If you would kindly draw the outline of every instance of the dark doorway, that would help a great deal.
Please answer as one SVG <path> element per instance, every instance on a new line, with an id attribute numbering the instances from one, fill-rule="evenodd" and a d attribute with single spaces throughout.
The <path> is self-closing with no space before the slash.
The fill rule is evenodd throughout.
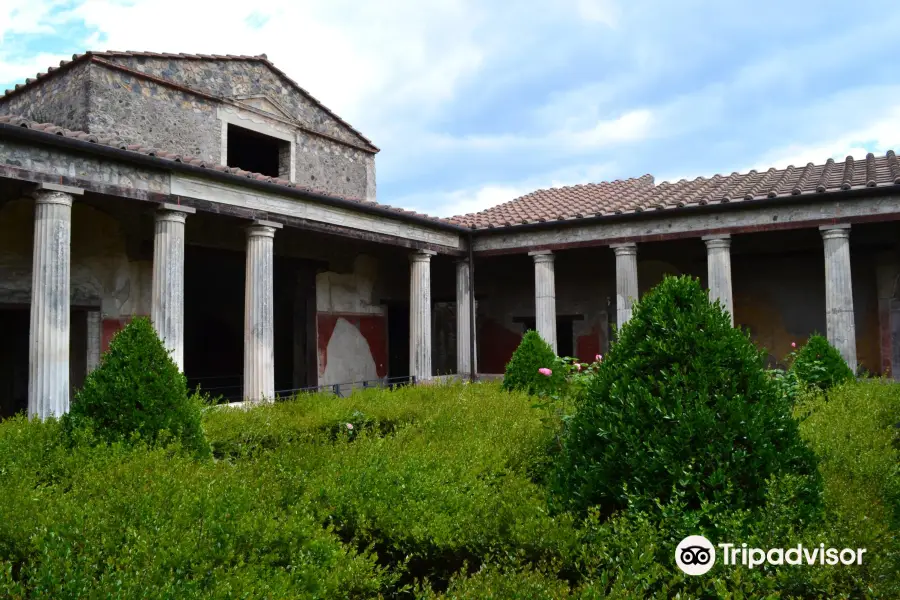
<path id="1" fill-rule="evenodd" d="M 316 338 L 316 323 L 315 266 L 307 262 L 289 258 L 275 257 L 275 268 L 274 291 L 275 301 L 274 312 L 275 328 L 274 332 L 275 354 L 275 391 L 280 396 L 289 396 L 301 389 L 316 386 L 318 382 Z"/>
<path id="2" fill-rule="evenodd" d="M 185 253 L 185 320 L 184 367 L 189 386 L 193 389 L 198 386 L 213 396 L 232 401 L 241 400 L 243 395 L 245 281 L 246 255 L 242 252 L 187 246 Z M 311 263 L 275 256 L 273 292 L 274 300 L 274 362 L 275 390 L 278 395 L 287 396 L 297 389 L 316 385 L 315 310 L 315 268 Z"/>
<path id="3" fill-rule="evenodd" d="M 290 150 L 289 142 L 234 125 L 228 124 L 227 129 L 227 162 L 228 166 L 273 177 L 285 177 L 285 173 L 290 171 L 285 163 L 289 160 Z"/>
<path id="4" fill-rule="evenodd" d="M 200 386 L 203 391 L 232 400 L 240 399 L 242 395 L 244 295 L 245 253 L 190 246 L 185 247 L 184 371 L 191 389 Z"/>
<path id="5" fill-rule="evenodd" d="M 563 357 L 574 356 L 575 349 L 573 321 L 583 319 L 582 315 L 558 315 L 556 322 L 557 350 L 557 355 Z M 517 317 L 512 320 L 518 323 L 523 323 L 523 331 L 536 330 L 536 317 Z"/>
<path id="6" fill-rule="evenodd" d="M 409 377 L 409 350 L 409 330 L 409 303 L 390 303 L 388 307 L 388 377 L 392 380 Z"/>
<path id="7" fill-rule="evenodd" d="M 0 306 L 0 418 L 5 418 L 27 410 L 29 357 L 30 307 L 21 305 L 9 306 Z M 69 361 L 70 403 L 74 401 L 75 393 L 83 386 L 86 375 L 87 363 L 87 311 L 82 308 L 73 308 L 70 315 L 70 338 Z"/>
<path id="8" fill-rule="evenodd" d="M 5 418 L 27 410 L 29 356 L 28 354 L 30 319 L 30 311 L 28 307 L 0 307 L 0 418 Z"/>

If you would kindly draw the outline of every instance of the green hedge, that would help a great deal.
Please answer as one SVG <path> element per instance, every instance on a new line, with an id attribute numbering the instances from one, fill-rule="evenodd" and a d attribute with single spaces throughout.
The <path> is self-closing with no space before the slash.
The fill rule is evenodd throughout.
<path id="1" fill-rule="evenodd" d="M 218 408 L 206 412 L 203 425 L 218 460 L 198 461 L 175 446 L 96 444 L 87 436 L 71 446 L 56 421 L 41 423 L 18 417 L 0 424 L 0 597 L 23 598 L 392 598 L 622 598 L 779 597 L 787 598 L 900 597 L 897 531 L 892 519 L 898 450 L 893 446 L 900 385 L 867 382 L 834 388 L 828 399 L 804 396 L 797 406 L 803 437 L 817 453 L 825 485 L 824 511 L 809 519 L 797 501 L 803 483 L 789 475 L 767 481 L 763 505 L 750 511 L 707 505 L 695 510 L 673 501 L 646 511 L 627 508 L 609 518 L 595 510 L 584 520 L 548 513 L 547 492 L 532 476 L 557 434 L 525 394 L 504 392 L 498 384 L 441 385 L 389 391 L 369 390 L 346 399 L 312 395 L 249 410 Z M 764 546 L 795 544 L 867 547 L 865 568 L 714 569 L 704 577 L 685 577 L 672 562 L 673 546 L 688 533 Z"/>

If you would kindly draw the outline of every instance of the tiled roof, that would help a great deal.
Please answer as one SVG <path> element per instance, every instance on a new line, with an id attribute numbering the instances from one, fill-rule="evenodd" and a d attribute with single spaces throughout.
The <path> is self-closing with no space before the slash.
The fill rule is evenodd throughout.
<path id="1" fill-rule="evenodd" d="M 440 218 L 359 198 L 336 196 L 330 193 L 295 184 L 287 180 L 201 160 L 197 158 L 169 152 L 162 149 L 131 144 L 121 139 L 95 135 L 80 131 L 69 130 L 50 123 L 39 123 L 13 115 L 0 115 L 0 124 L 18 126 L 51 135 L 61 136 L 110 147 L 125 151 L 191 165 L 233 175 L 276 184 L 310 193 L 365 205 L 376 206 L 401 214 L 428 219 L 437 223 L 450 224 L 449 219 Z"/>
<path id="2" fill-rule="evenodd" d="M 807 164 L 804 168 L 791 166 L 780 170 L 773 168 L 763 172 L 751 171 L 745 174 L 717 175 L 710 178 L 699 177 L 691 181 L 665 182 L 655 186 L 650 175 L 636 179 L 539 190 L 484 211 L 450 218 L 451 222 L 476 229 L 509 227 L 524 224 L 581 219 L 587 217 L 634 213 L 655 210 L 669 210 L 693 206 L 711 205 L 778 198 L 792 196 L 799 197 L 858 189 L 892 186 L 900 186 L 900 163 L 894 151 L 890 149 L 885 156 L 877 157 L 870 153 L 864 160 L 855 160 L 849 155 L 842 163 L 829 159 L 822 165 Z"/>
<path id="3" fill-rule="evenodd" d="M 356 135 L 375 151 L 379 151 L 376 145 L 359 131 L 336 114 L 267 59 L 267 54 L 253 55 L 219 55 L 175 53 L 160 53 L 144 51 L 120 51 L 109 50 L 105 51 L 89 51 L 82 54 L 73 54 L 71 61 L 64 60 L 59 62 L 59 67 L 49 67 L 46 72 L 37 73 L 34 78 L 27 78 L 24 84 L 16 84 L 14 88 L 5 90 L 0 101 L 5 97 L 13 95 L 46 77 L 50 76 L 60 69 L 83 60 L 89 60 L 93 58 L 138 57 L 172 59 L 218 60 L 254 61 L 263 63 L 321 109 Z"/>

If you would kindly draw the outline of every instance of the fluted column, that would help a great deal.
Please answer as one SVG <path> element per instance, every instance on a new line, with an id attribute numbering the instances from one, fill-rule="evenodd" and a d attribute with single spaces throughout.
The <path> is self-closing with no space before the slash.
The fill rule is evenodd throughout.
<path id="1" fill-rule="evenodd" d="M 425 250 L 421 250 L 413 253 L 410 258 L 410 376 L 415 377 L 417 382 L 423 382 L 432 379 L 432 341 L 430 259 L 436 253 Z"/>
<path id="2" fill-rule="evenodd" d="M 541 338 L 549 344 L 555 353 L 557 349 L 556 326 L 555 277 L 555 265 L 553 251 L 535 251 L 528 254 L 533 257 L 535 268 L 535 311 L 536 329 Z"/>
<path id="3" fill-rule="evenodd" d="M 617 328 L 623 327 L 632 316 L 633 305 L 639 298 L 637 259 L 637 246 L 633 243 L 612 245 L 616 260 L 616 270 Z"/>
<path id="4" fill-rule="evenodd" d="M 719 301 L 730 317 L 732 325 L 734 324 L 732 282 L 730 252 L 731 236 L 727 235 L 718 235 L 706 236 L 702 238 L 707 248 L 707 256 L 709 297 L 712 302 Z"/>
<path id="5" fill-rule="evenodd" d="M 828 340 L 838 350 L 855 374 L 857 367 L 855 329 L 849 239 L 850 225 L 832 225 L 820 227 L 824 243 L 826 290 L 826 327 Z"/>
<path id="6" fill-rule="evenodd" d="M 33 193 L 35 204 L 29 357 L 28 415 L 42 419 L 67 413 L 69 409 L 70 376 L 69 375 L 71 222 L 73 194 L 84 193 L 80 190 L 41 184 Z"/>
<path id="7" fill-rule="evenodd" d="M 88 375 L 99 366 L 101 355 L 102 322 L 100 310 L 89 310 L 86 315 L 87 319 L 86 336 L 87 337 L 86 348 L 86 371 Z"/>
<path id="8" fill-rule="evenodd" d="M 473 356 L 472 331 L 472 292 L 470 282 L 470 266 L 468 260 L 459 260 L 457 264 L 456 276 L 457 332 L 457 376 L 462 377 L 470 377 L 475 367 L 475 357 Z"/>
<path id="9" fill-rule="evenodd" d="M 196 212 L 193 208 L 170 204 L 162 204 L 156 214 L 154 246 L 151 311 L 151 320 L 163 344 L 171 353 L 172 358 L 179 370 L 183 371 L 184 307 L 185 222 L 187 215 Z"/>
<path id="10" fill-rule="evenodd" d="M 247 229 L 247 242 L 245 300 L 244 367 L 244 399 L 251 401 L 274 400 L 274 289 L 273 285 L 274 263 L 274 237 L 276 229 L 283 227 L 280 223 L 259 220 Z"/>

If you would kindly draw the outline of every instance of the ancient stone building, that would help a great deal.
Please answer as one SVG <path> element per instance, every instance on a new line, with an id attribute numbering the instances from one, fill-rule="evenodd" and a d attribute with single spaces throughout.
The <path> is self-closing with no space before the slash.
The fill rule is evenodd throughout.
<path id="1" fill-rule="evenodd" d="M 875 373 L 893 373 L 900 358 L 900 299 L 897 294 L 900 164 L 894 155 L 660 184 L 651 177 L 538 191 L 478 214 L 442 220 L 376 203 L 374 145 L 261 56 L 212 56 L 98 51 L 73 57 L 0 97 L 0 416 L 26 409 L 41 416 L 61 413 L 116 331 L 136 315 L 148 315 L 191 384 L 232 399 L 254 400 L 325 385 L 345 392 L 353 386 L 427 380 L 439 375 L 499 374 L 526 329 L 535 328 L 563 354 L 589 359 L 608 348 L 611 331 L 630 317 L 632 301 L 668 273 L 695 274 L 778 363 L 796 342 L 816 331 L 826 333 L 851 364 Z"/>

